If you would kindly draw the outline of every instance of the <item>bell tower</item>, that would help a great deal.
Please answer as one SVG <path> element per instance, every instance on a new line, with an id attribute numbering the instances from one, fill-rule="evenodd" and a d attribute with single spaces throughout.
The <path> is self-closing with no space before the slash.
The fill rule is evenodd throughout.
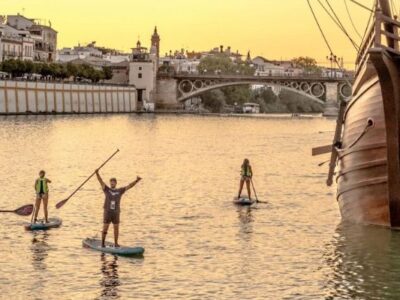
<path id="1" fill-rule="evenodd" d="M 158 34 L 157 29 L 157 25 L 154 30 L 154 32 L 151 38 L 151 46 L 156 48 L 156 53 L 157 59 L 159 59 L 160 49 L 160 36 Z"/>

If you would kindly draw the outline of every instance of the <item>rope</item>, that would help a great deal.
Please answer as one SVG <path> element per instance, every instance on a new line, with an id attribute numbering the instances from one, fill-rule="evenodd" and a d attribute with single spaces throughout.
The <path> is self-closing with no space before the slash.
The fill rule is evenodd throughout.
<path id="1" fill-rule="evenodd" d="M 341 28 L 343 32 L 347 37 L 353 45 L 356 51 L 359 51 L 359 47 L 358 46 L 351 37 L 348 33 L 344 26 L 340 20 L 332 6 L 330 5 L 329 0 L 326 0 L 326 2 L 340 25 L 340 29 Z"/>
<path id="2" fill-rule="evenodd" d="M 335 148 L 338 153 L 348 150 L 355 146 L 368 131 L 374 126 L 374 122 L 370 119 L 369 119 L 364 129 L 360 135 L 347 147 L 343 149 L 340 148 L 341 145 L 335 145 Z"/>
<path id="3" fill-rule="evenodd" d="M 334 53 L 332 48 L 319 22 L 314 10 L 311 5 L 310 0 L 307 0 L 307 2 L 311 11 L 315 21 L 323 38 L 327 47 L 332 54 Z M 335 58 L 335 63 L 338 67 L 341 72 L 345 73 L 343 68 Z M 346 83 L 351 87 L 352 87 L 352 85 L 348 79 L 349 78 L 345 78 Z"/>
<path id="4" fill-rule="evenodd" d="M 350 1 L 359 6 L 371 12 L 373 12 L 373 10 L 362 4 L 357 1 L 353 0 L 350 0 Z"/>
<path id="5" fill-rule="evenodd" d="M 326 37 L 318 20 L 310 2 L 310 0 L 307 0 L 307 2 L 312 13 L 315 21 L 324 40 L 327 46 L 330 51 L 330 53 L 333 53 L 332 47 L 330 45 Z"/>
<path id="6" fill-rule="evenodd" d="M 361 49 L 361 45 L 364 43 L 368 30 L 369 29 L 372 18 L 374 12 L 372 9 L 366 26 L 365 29 L 362 40 L 360 45 L 360 49 Z M 360 50 L 358 53 L 359 55 Z"/>
<path id="7" fill-rule="evenodd" d="M 362 37 L 358 30 L 357 29 L 355 25 L 352 17 L 349 10 L 348 5 L 346 0 L 344 0 L 344 2 L 346 9 L 348 15 L 353 28 L 354 28 L 355 32 L 356 32 L 360 39 L 362 39 Z"/>

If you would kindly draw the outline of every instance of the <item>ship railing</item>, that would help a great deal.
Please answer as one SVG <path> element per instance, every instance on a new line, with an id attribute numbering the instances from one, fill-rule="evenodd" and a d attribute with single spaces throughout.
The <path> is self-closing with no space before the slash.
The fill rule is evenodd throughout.
<path id="1" fill-rule="evenodd" d="M 399 55 L 400 57 L 399 44 L 400 38 L 398 32 L 400 26 L 400 22 L 394 19 L 383 14 L 381 10 L 377 10 L 375 13 L 374 21 L 367 33 L 363 43 L 360 48 L 356 61 L 356 77 L 367 62 L 369 55 L 369 50 L 372 48 L 378 48 L 383 49 L 394 55 Z M 392 33 L 387 30 L 391 28 Z"/>

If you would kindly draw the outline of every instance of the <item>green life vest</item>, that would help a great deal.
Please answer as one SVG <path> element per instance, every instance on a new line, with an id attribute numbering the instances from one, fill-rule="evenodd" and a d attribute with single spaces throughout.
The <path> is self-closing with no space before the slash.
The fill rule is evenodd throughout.
<path id="1" fill-rule="evenodd" d="M 41 192 L 41 184 L 43 187 L 43 191 L 44 193 L 48 193 L 49 189 L 48 188 L 47 179 L 45 178 L 38 178 L 36 182 L 36 192 L 39 193 Z"/>
<path id="2" fill-rule="evenodd" d="M 242 176 L 251 177 L 252 175 L 250 167 L 250 165 L 248 165 L 247 168 L 246 168 L 242 166 L 241 170 L 241 174 Z"/>

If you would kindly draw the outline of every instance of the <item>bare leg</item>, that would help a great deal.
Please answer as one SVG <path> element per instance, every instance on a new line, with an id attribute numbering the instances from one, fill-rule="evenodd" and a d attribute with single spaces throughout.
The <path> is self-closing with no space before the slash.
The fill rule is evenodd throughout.
<path id="1" fill-rule="evenodd" d="M 49 195 L 47 194 L 46 193 L 43 197 L 43 206 L 44 210 L 45 222 L 48 223 L 49 223 L 48 218 L 48 201 Z"/>
<path id="2" fill-rule="evenodd" d="M 251 193 L 250 184 L 250 180 L 246 180 L 246 185 L 249 199 L 251 199 Z"/>
<path id="3" fill-rule="evenodd" d="M 244 181 L 242 178 L 240 181 L 240 185 L 238 195 L 238 200 L 240 198 L 244 183 Z"/>
<path id="4" fill-rule="evenodd" d="M 102 247 L 105 247 L 105 241 L 109 226 L 109 223 L 105 223 L 103 224 L 102 239 Z"/>
<path id="5" fill-rule="evenodd" d="M 118 241 L 119 233 L 119 224 L 113 224 L 114 230 L 114 241 L 115 247 L 119 247 Z"/>
<path id="6" fill-rule="evenodd" d="M 40 209 L 41 199 L 39 195 L 36 199 L 35 206 L 35 213 L 33 222 L 35 223 L 37 220 L 38 214 Z"/>

